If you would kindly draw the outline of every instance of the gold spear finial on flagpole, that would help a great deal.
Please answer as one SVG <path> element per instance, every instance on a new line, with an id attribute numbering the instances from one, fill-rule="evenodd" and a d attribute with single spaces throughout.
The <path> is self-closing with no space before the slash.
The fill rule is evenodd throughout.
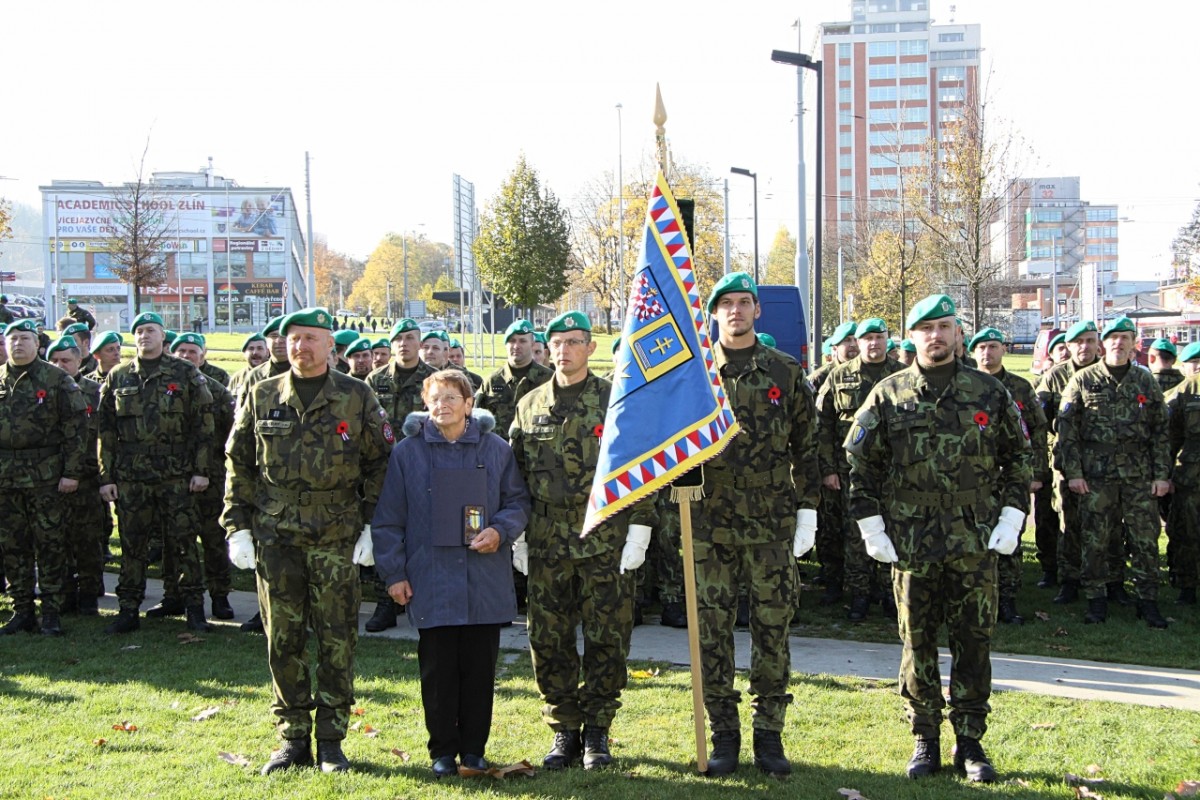
<path id="1" fill-rule="evenodd" d="M 669 177 L 668 149 L 666 140 L 665 125 L 667 118 L 667 113 L 662 98 L 660 86 L 656 82 L 656 97 L 653 121 L 656 127 L 656 149 L 660 168 L 665 177 Z"/>

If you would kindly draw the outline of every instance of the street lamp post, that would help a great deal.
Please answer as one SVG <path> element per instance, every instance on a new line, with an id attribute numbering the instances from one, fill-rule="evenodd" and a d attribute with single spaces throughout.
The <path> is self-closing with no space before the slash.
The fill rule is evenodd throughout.
<path id="1" fill-rule="evenodd" d="M 744 168 L 732 167 L 730 173 L 751 177 L 753 184 L 754 201 L 753 206 L 753 216 L 754 234 L 753 238 L 754 246 L 754 266 L 753 275 L 756 283 L 759 283 L 759 253 L 758 230 L 758 216 L 757 201 L 758 197 L 757 188 L 757 177 L 756 173 Z"/>

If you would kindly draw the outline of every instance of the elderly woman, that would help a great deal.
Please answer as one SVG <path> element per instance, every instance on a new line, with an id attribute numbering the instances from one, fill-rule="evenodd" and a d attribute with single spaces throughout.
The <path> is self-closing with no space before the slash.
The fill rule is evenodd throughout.
<path id="1" fill-rule="evenodd" d="M 531 502 L 508 443 L 490 431 L 495 419 L 485 411 L 473 412 L 473 391 L 465 373 L 447 368 L 424 379 L 422 398 L 431 412 L 410 414 L 402 427 L 407 437 L 394 446 L 372 526 L 376 567 L 395 602 L 408 606 L 408 618 L 419 631 L 418 653 L 428 745 L 434 774 L 439 778 L 457 773 L 456 755 L 467 769 L 488 769 L 483 756 L 490 731 L 500 627 L 517 616 L 510 547 L 526 526 Z"/>

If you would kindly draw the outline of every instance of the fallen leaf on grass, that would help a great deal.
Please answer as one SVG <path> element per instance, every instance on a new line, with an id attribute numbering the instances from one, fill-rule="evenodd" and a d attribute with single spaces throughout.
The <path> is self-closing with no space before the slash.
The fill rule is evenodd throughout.
<path id="1" fill-rule="evenodd" d="M 1074 787 L 1075 795 L 1078 800 L 1104 800 L 1104 796 L 1098 793 L 1092 791 L 1086 786 L 1079 786 Z"/>
<path id="2" fill-rule="evenodd" d="M 1041 611 L 1036 611 L 1034 616 L 1038 619 L 1042 621 L 1050 621 L 1050 616 L 1048 613 Z"/>
<path id="3" fill-rule="evenodd" d="M 1070 773 L 1064 774 L 1064 780 L 1068 785 L 1085 784 L 1097 784 L 1106 782 L 1104 778 L 1087 778 Z"/>
<path id="4" fill-rule="evenodd" d="M 212 706 L 201 711 L 192 717 L 191 718 L 192 721 L 197 722 L 203 721 L 210 718 L 215 715 L 221 710 L 219 706 Z"/>
<path id="5" fill-rule="evenodd" d="M 1094 776 L 1102 772 L 1103 770 L 1099 765 L 1095 764 L 1091 764 L 1086 767 L 1087 774 Z"/>
<path id="6" fill-rule="evenodd" d="M 96 738 L 92 740 L 92 744 L 97 747 L 103 747 L 107 742 L 106 738 Z"/>
<path id="7" fill-rule="evenodd" d="M 489 774 L 498 779 L 503 779 L 507 777 L 515 775 L 517 776 L 532 777 L 536 776 L 536 770 L 528 760 L 523 760 L 517 763 L 508 765 L 504 767 L 494 767 L 489 770 Z"/>
<path id="8" fill-rule="evenodd" d="M 411 758 L 409 753 L 398 748 L 393 748 L 390 752 L 394 755 L 400 758 L 403 762 L 407 763 Z"/>
<path id="9" fill-rule="evenodd" d="M 351 714 L 357 716 L 361 716 L 365 715 L 365 710 L 361 707 L 357 707 L 351 710 Z"/>
<path id="10" fill-rule="evenodd" d="M 348 730 L 351 732 L 355 732 L 359 730 L 362 725 L 362 721 L 357 721 L 349 726 Z"/>
<path id="11" fill-rule="evenodd" d="M 1038 723 L 1031 726 L 1031 730 L 1044 730 L 1053 729 L 1056 727 L 1056 723 Z"/>
<path id="12" fill-rule="evenodd" d="M 363 734 L 369 738 L 374 738 L 378 736 L 379 731 L 368 724 L 363 726 L 362 730 Z"/>
<path id="13" fill-rule="evenodd" d="M 121 648 L 121 650 L 134 650 L 141 649 L 141 645 L 128 645 Z"/>
<path id="14" fill-rule="evenodd" d="M 858 790 L 849 788 L 839 788 L 838 793 L 849 800 L 869 800 L 864 796 Z"/>
<path id="15" fill-rule="evenodd" d="M 244 756 L 223 751 L 218 752 L 219 758 L 234 766 L 245 767 L 250 766 L 249 760 Z"/>
<path id="16" fill-rule="evenodd" d="M 655 668 L 654 670 L 634 670 L 630 671 L 630 677 L 642 679 L 648 679 L 658 677 L 660 673 L 659 669 Z"/>
<path id="17" fill-rule="evenodd" d="M 1181 797 L 1188 797 L 1200 795 L 1200 781 L 1194 780 L 1182 781 L 1176 786 L 1175 793 Z"/>
<path id="18" fill-rule="evenodd" d="M 1030 788 L 1030 784 L 1023 779 L 1018 778 L 1009 779 L 1006 783 L 1013 785 L 1019 786 L 1023 788 Z"/>
<path id="19" fill-rule="evenodd" d="M 1069 636 L 1069 632 L 1063 627 L 1058 627 L 1052 635 L 1056 637 L 1064 637 Z"/>
<path id="20" fill-rule="evenodd" d="M 112 725 L 112 730 L 123 731 L 129 733 L 135 732 L 139 729 L 136 725 L 126 721 Z"/>
<path id="21" fill-rule="evenodd" d="M 205 638 L 196 636 L 188 632 L 184 632 L 177 635 L 178 642 L 184 645 L 196 643 L 201 643 L 205 641 Z"/>

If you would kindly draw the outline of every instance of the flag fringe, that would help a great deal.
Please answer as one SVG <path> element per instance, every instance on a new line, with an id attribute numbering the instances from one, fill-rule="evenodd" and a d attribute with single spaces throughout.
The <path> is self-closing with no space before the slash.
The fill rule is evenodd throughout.
<path id="1" fill-rule="evenodd" d="M 688 502 L 699 502 L 704 498 L 703 486 L 673 486 L 671 487 L 670 500 L 675 503 Z"/>

